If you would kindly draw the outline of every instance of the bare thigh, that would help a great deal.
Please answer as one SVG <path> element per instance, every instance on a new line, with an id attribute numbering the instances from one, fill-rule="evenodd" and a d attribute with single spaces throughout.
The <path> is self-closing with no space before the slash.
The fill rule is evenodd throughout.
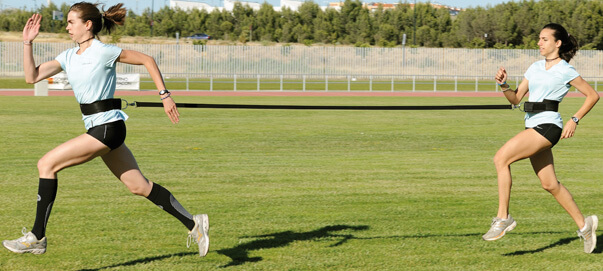
<path id="1" fill-rule="evenodd" d="M 494 159 L 497 166 L 507 166 L 517 161 L 531 157 L 534 155 L 552 147 L 552 144 L 545 138 L 533 129 L 527 129 L 519 133 L 504 144 L 497 152 Z"/>
<path id="2" fill-rule="evenodd" d="M 111 149 L 93 137 L 87 134 L 83 134 L 56 147 L 44 155 L 38 162 L 38 169 L 41 178 L 56 178 L 59 171 L 66 168 L 84 163 L 104 154 L 108 153 Z"/>
<path id="3" fill-rule="evenodd" d="M 147 180 L 142 174 L 132 153 L 127 147 L 125 143 L 121 145 L 121 146 L 102 156 L 103 161 L 111 171 L 132 193 L 143 196 L 148 196 L 152 187 L 152 183 Z"/>

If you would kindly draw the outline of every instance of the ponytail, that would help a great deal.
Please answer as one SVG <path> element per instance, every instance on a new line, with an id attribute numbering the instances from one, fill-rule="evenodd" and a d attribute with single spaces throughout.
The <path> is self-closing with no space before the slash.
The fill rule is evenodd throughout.
<path id="1" fill-rule="evenodd" d="M 568 34 L 567 40 L 566 41 L 562 41 L 562 44 L 560 48 L 560 57 L 568 62 L 575 56 L 578 50 L 579 46 L 578 42 L 575 37 Z"/>
<path id="2" fill-rule="evenodd" d="M 104 19 L 104 24 L 103 26 L 109 34 L 114 29 L 116 25 L 123 25 L 125 21 L 126 14 L 127 12 L 125 8 L 122 8 L 123 4 L 119 3 L 111 7 L 106 11 L 102 15 Z"/>

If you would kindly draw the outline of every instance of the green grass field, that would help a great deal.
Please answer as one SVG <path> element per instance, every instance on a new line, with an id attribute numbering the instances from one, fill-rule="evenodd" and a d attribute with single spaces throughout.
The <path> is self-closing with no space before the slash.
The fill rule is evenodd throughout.
<path id="1" fill-rule="evenodd" d="M 0 252 L 0 270 L 579 270 L 602 270 L 602 242 L 593 254 L 585 254 L 572 220 L 550 195 L 542 189 L 528 162 L 520 161 L 512 166 L 514 182 L 510 212 L 518 222 L 517 228 L 498 242 L 484 242 L 480 236 L 488 230 L 497 207 L 496 173 L 491 160 L 497 149 L 508 139 L 523 129 L 523 114 L 518 111 L 491 110 L 471 111 L 334 111 L 181 109 L 181 123 L 173 126 L 160 108 L 129 108 L 127 144 L 134 153 L 145 176 L 169 189 L 191 213 L 209 213 L 211 245 L 206 258 L 199 258 L 194 248 L 186 249 L 186 227 L 144 198 L 133 195 L 114 177 L 99 159 L 60 172 L 58 194 L 48 225 L 48 252 L 42 255 L 16 255 L 2 248 Z M 0 239 L 19 238 L 21 228 L 33 226 L 38 181 L 36 163 L 43 154 L 57 145 L 84 132 L 78 106 L 73 97 L 22 97 L 4 96 L 0 101 L 1 142 L 0 161 L 5 167 L 0 173 Z M 603 111 L 600 104 L 581 122 L 575 138 L 561 141 L 554 150 L 557 173 L 561 182 L 570 190 L 584 213 L 603 216 L 602 175 Z M 178 102 L 271 104 L 394 105 L 503 104 L 505 98 L 326 97 L 179 97 Z M 566 98 L 561 105 L 562 116 L 566 119 L 580 107 L 584 98 Z M 154 101 L 153 97 L 122 97 L 129 100 Z"/>

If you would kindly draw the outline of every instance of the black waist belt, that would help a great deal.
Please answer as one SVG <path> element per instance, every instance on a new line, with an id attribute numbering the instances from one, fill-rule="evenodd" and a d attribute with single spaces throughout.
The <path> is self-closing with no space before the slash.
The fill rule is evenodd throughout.
<path id="1" fill-rule="evenodd" d="M 525 102 L 524 105 L 524 111 L 526 112 L 537 113 L 547 111 L 551 111 L 558 112 L 558 109 L 559 101 L 547 100 L 542 101 L 544 102 Z"/>
<path id="2" fill-rule="evenodd" d="M 121 99 L 105 99 L 107 100 L 102 100 L 98 101 L 88 104 L 80 104 L 80 107 L 82 114 L 86 115 L 90 115 L 102 112 L 104 112 L 116 109 L 121 109 L 122 103 Z"/>

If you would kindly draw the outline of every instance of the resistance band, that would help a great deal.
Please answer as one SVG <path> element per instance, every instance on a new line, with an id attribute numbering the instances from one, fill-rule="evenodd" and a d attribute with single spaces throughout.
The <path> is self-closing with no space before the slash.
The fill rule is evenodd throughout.
<path id="1" fill-rule="evenodd" d="M 176 103 L 177 108 L 203 108 L 226 109 L 275 109 L 298 110 L 475 110 L 510 109 L 519 108 L 519 106 L 513 105 L 443 105 L 407 106 L 344 106 L 322 105 L 262 105 L 240 104 L 210 104 L 188 103 Z M 129 103 L 126 101 L 126 106 L 143 107 L 163 107 L 163 104 L 159 102 L 137 102 Z"/>

